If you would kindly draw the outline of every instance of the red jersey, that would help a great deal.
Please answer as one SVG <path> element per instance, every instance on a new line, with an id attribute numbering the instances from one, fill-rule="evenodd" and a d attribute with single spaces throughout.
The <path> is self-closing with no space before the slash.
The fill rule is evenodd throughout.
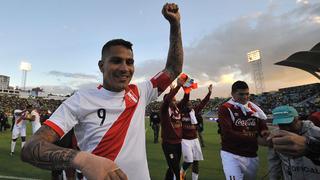
<path id="1" fill-rule="evenodd" d="M 191 118 L 189 113 L 182 113 L 182 127 L 183 131 L 182 136 L 183 139 L 190 139 L 188 140 L 196 139 L 197 137 L 197 124 L 192 124 L 191 122 Z M 204 99 L 198 105 L 193 108 L 195 112 L 195 114 L 199 114 L 205 106 L 209 101 L 210 100 L 211 92 L 208 92 L 208 93 Z M 190 94 L 184 94 L 184 96 L 182 100 L 181 99 L 181 104 L 179 107 L 182 109 L 186 104 L 189 100 Z"/>
<path id="2" fill-rule="evenodd" d="M 172 100 L 177 93 L 180 88 L 178 86 L 172 90 L 167 94 L 166 94 L 162 104 L 160 108 L 160 116 L 161 132 L 162 142 L 172 144 L 176 144 L 181 143 L 182 135 L 182 129 L 181 116 L 178 108 L 170 108 L 169 106 Z"/>
<path id="3" fill-rule="evenodd" d="M 238 107 L 230 103 L 226 102 L 219 107 L 218 114 L 219 118 L 218 121 L 220 129 L 222 150 L 238 155 L 248 157 L 256 157 L 258 148 L 257 140 L 257 136 L 260 135 L 261 130 L 267 130 L 266 122 L 263 120 L 256 117 L 252 116 L 252 113 L 248 113 L 245 115 L 242 110 Z M 254 109 L 251 110 L 255 111 Z"/>

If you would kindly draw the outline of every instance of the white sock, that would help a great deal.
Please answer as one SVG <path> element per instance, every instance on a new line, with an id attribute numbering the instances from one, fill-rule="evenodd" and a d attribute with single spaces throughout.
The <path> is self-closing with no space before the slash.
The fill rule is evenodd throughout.
<path id="1" fill-rule="evenodd" d="M 25 141 L 24 141 L 22 142 L 21 143 L 21 147 L 22 149 L 25 143 Z"/>
<path id="2" fill-rule="evenodd" d="M 13 153 L 15 149 L 16 142 L 14 141 L 12 141 L 11 144 L 11 152 Z"/>
<path id="3" fill-rule="evenodd" d="M 192 173 L 192 180 L 198 180 L 198 174 L 197 174 L 193 172 Z"/>

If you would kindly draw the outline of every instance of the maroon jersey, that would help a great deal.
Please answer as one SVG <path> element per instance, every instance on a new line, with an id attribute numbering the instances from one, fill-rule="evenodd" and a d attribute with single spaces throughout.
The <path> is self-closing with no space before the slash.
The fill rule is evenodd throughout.
<path id="1" fill-rule="evenodd" d="M 172 144 L 176 144 L 181 143 L 182 135 L 182 129 L 181 116 L 178 108 L 170 108 L 169 106 L 173 98 L 177 93 L 180 88 L 178 86 L 172 90 L 167 94 L 166 94 L 162 104 L 160 108 L 160 116 L 161 132 L 162 142 Z"/>
<path id="2" fill-rule="evenodd" d="M 182 130 L 183 128 L 182 134 L 182 138 L 185 139 L 190 139 L 188 140 L 196 139 L 197 137 L 197 124 L 192 124 L 191 122 L 191 118 L 189 113 L 182 113 Z M 198 105 L 193 108 L 195 112 L 196 115 L 199 114 L 208 102 L 210 100 L 211 92 L 208 92 L 208 93 L 204 99 Z M 182 109 L 186 104 L 186 102 L 188 102 L 190 95 L 191 94 L 184 94 L 184 96 L 179 107 L 180 108 Z"/>
<path id="3" fill-rule="evenodd" d="M 248 157 L 256 157 L 258 148 L 257 140 L 257 136 L 260 135 L 261 130 L 266 130 L 268 129 L 266 125 L 265 121 L 251 115 L 253 114 L 248 112 L 245 116 L 240 108 L 227 102 L 219 107 L 218 113 L 219 119 L 218 121 L 220 129 L 222 150 L 238 155 Z M 251 107 L 252 111 L 257 111 Z"/>

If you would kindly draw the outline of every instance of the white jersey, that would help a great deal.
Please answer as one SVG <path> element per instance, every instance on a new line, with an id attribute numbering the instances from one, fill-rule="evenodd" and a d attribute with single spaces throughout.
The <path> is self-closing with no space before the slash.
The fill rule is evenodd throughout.
<path id="1" fill-rule="evenodd" d="M 158 97 L 158 92 L 163 92 L 171 82 L 168 75 L 161 72 L 150 81 L 143 82 L 137 85 L 130 85 L 124 92 L 111 92 L 101 87 L 87 90 L 80 90 L 64 102 L 62 104 L 45 123 L 56 131 L 61 136 L 67 133 L 70 129 L 74 127 L 75 134 L 80 150 L 87 151 L 99 156 L 105 157 L 114 161 L 127 175 L 130 180 L 150 180 L 147 162 L 145 142 L 145 113 L 146 105 Z"/>
<path id="2" fill-rule="evenodd" d="M 25 117 L 27 112 L 22 113 L 22 110 L 18 109 L 16 109 L 15 111 L 14 109 L 15 122 L 14 126 L 18 127 L 19 128 L 26 128 L 26 122 Z"/>
<path id="3" fill-rule="evenodd" d="M 32 130 L 33 134 L 41 127 L 40 119 L 40 115 L 37 110 L 33 110 L 31 113 L 32 116 L 36 116 L 35 117 L 34 121 L 31 121 L 32 126 Z"/>
<path id="4" fill-rule="evenodd" d="M 12 132 L 12 139 L 16 139 L 20 136 L 22 137 L 26 137 L 26 122 L 25 117 L 27 112 L 22 113 L 22 110 L 18 109 L 17 108 L 14 112 L 15 122 Z"/>

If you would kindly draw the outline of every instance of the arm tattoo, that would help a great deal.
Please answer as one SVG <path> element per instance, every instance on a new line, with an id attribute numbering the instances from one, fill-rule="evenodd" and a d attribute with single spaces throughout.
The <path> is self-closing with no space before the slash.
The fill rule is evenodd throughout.
<path id="1" fill-rule="evenodd" d="M 22 150 L 21 157 L 22 160 L 40 168 L 52 170 L 57 170 L 64 169 L 72 167 L 71 163 L 74 158 L 78 152 L 78 151 L 71 149 L 64 148 L 57 146 L 53 144 L 55 141 L 59 140 L 59 136 L 49 126 L 43 125 L 31 138 L 25 145 Z"/>
<path id="2" fill-rule="evenodd" d="M 168 54 L 167 61 L 165 69 L 166 70 L 169 72 L 171 80 L 173 80 L 182 72 L 183 56 L 183 49 L 182 45 L 181 32 L 180 23 L 176 23 L 178 24 L 171 24 L 170 27 L 170 45 Z"/>

